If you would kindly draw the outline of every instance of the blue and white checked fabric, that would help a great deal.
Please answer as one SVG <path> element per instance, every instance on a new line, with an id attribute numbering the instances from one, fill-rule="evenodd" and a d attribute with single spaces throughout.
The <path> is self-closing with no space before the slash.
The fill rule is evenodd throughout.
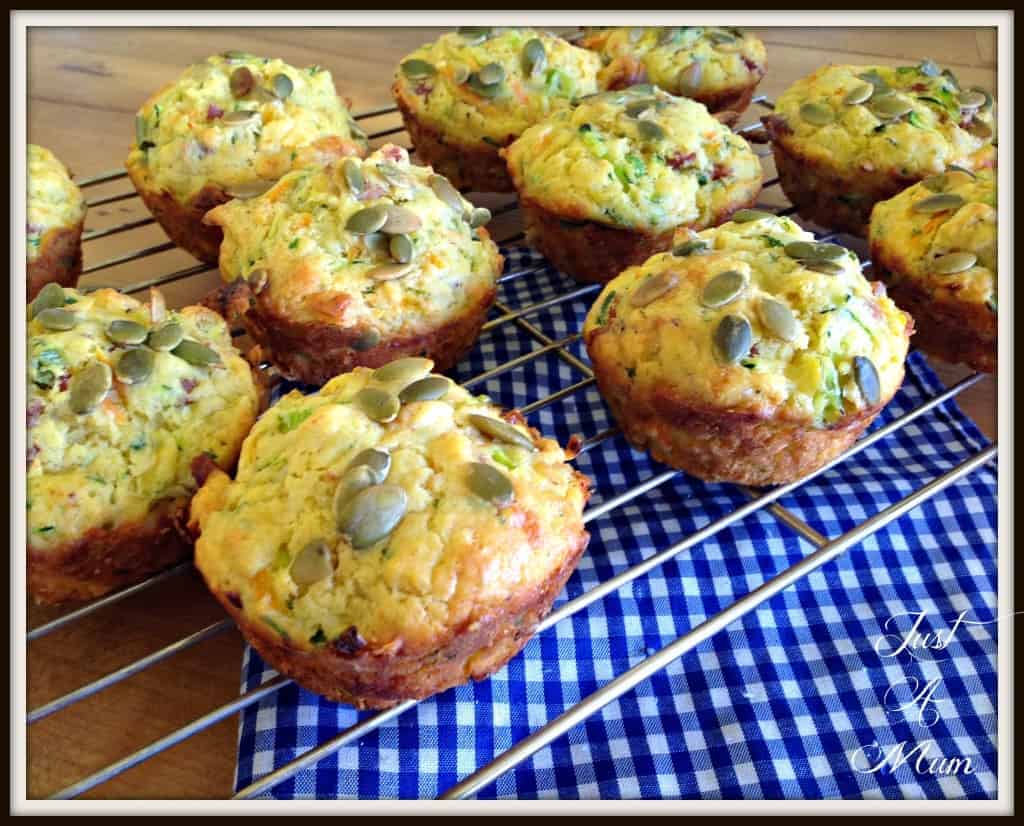
<path id="1" fill-rule="evenodd" d="M 482 790 L 480 798 L 845 798 L 984 799 L 996 796 L 996 470 L 992 462 L 761 606 Z M 433 697 L 266 793 L 275 798 L 433 798 L 629 668 L 812 551 L 811 545 L 761 510 L 531 640 L 523 652 L 492 678 Z M 792 493 L 781 502 L 827 538 L 837 536 L 977 452 L 987 441 L 950 401 Z M 705 484 L 681 474 L 590 524 L 591 543 L 557 606 L 748 501 L 734 486 Z M 241 717 L 236 786 L 242 788 L 368 715 L 322 699 L 291 684 L 247 709 Z M 475 387 L 506 407 L 521 407 L 585 377 L 551 352 Z M 594 480 L 594 505 L 665 469 L 616 437 L 577 458 L 579 468 Z M 614 424 L 592 385 L 532 414 L 530 423 L 565 442 L 572 434 L 593 435 Z M 507 271 L 540 268 L 505 284 L 500 299 L 514 308 L 576 288 L 527 249 L 507 249 Z M 454 373 L 460 382 L 540 346 L 526 331 L 511 323 L 487 333 Z M 904 386 L 875 426 L 904 414 L 944 389 L 919 353 L 910 358 Z M 596 292 L 530 316 L 529 321 L 554 340 L 576 333 Z M 250 648 L 244 658 L 242 686 L 247 691 L 275 675 Z M 917 630 L 947 637 L 898 651 L 920 614 Z M 577 342 L 568 349 L 586 359 Z"/>

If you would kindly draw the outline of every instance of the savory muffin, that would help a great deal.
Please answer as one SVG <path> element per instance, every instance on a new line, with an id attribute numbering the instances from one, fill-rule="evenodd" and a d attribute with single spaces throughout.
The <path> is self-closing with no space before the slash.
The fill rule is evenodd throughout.
<path id="1" fill-rule="evenodd" d="M 712 112 L 732 111 L 738 114 L 747 108 L 758 84 L 765 73 L 766 49 L 759 38 L 735 28 L 690 26 L 686 27 L 622 27 L 586 28 L 579 44 L 600 54 L 603 66 L 597 78 L 602 89 L 618 89 L 649 82 L 673 94 L 688 97 L 703 103 Z"/>
<path id="2" fill-rule="evenodd" d="M 656 255 L 642 265 L 628 269 L 606 286 L 586 319 L 584 337 L 600 389 L 630 443 L 661 461 L 705 480 L 758 485 L 786 483 L 809 474 L 841 453 L 861 434 L 901 385 L 912 320 L 886 297 L 884 286 L 864 279 L 856 255 L 836 244 L 820 243 L 789 219 L 749 209 L 737 214 L 735 221 L 693 236 L 681 232 L 673 252 Z"/>
<path id="3" fill-rule="evenodd" d="M 46 148 L 28 143 L 27 152 L 27 295 L 30 302 L 45 284 L 53 282 L 65 286 L 75 286 L 82 269 L 81 237 L 86 210 L 85 199 L 65 166 Z"/>
<path id="4" fill-rule="evenodd" d="M 220 262 L 223 279 L 235 282 L 236 304 L 242 303 L 242 320 L 269 360 L 287 377 L 316 385 L 355 366 L 377 366 L 404 355 L 428 355 L 446 371 L 472 346 L 493 300 L 503 260 L 483 225 L 491 216 L 485 208 L 474 208 L 443 178 L 427 167 L 412 165 L 405 149 L 388 144 L 363 161 L 353 158 L 322 166 L 313 166 L 289 173 L 263 196 L 218 207 L 206 216 L 208 222 L 225 230 Z"/>
<path id="5" fill-rule="evenodd" d="M 917 347 L 948 362 L 962 362 L 979 371 L 995 373 L 997 365 L 997 190 L 995 175 L 990 171 L 970 172 L 953 168 L 904 190 L 894 198 L 875 204 L 868 234 L 874 272 L 887 283 L 893 300 L 914 317 L 917 334 L 914 341 Z"/>
<path id="6" fill-rule="evenodd" d="M 367 149 L 366 137 L 336 93 L 330 73 L 317 64 L 301 70 L 278 60 L 230 51 L 189 67 L 177 81 L 153 95 L 136 114 L 136 140 L 126 162 L 128 173 L 148 208 L 174 242 L 206 263 L 216 264 L 221 235 L 218 227 L 201 223 L 208 209 L 234 198 L 247 198 L 264 191 L 285 173 L 306 161 L 307 154 L 322 151 L 343 155 L 364 155 Z"/>
<path id="7" fill-rule="evenodd" d="M 575 98 L 597 92 L 598 56 L 552 35 L 530 29 L 462 28 L 418 49 L 400 62 L 392 90 L 419 160 L 431 165 L 457 188 L 484 191 L 511 191 L 513 187 L 497 151 L 510 143 L 528 127 L 552 112 L 567 109 Z"/>
<path id="8" fill-rule="evenodd" d="M 901 67 L 829 65 L 796 82 L 778 98 L 774 113 L 762 118 L 771 141 L 782 188 L 803 217 L 824 226 L 864 236 L 874 204 L 929 176 L 940 174 L 952 164 L 974 171 L 996 164 L 994 99 L 981 88 L 962 88 L 953 73 L 927 60 L 918 65 Z"/>
<path id="9" fill-rule="evenodd" d="M 92 598 L 135 581 L 191 553 L 183 531 L 188 503 L 197 486 L 192 470 L 213 463 L 231 469 L 256 414 L 258 396 L 249 366 L 233 349 L 228 328 L 218 315 L 200 306 L 169 312 L 155 290 L 149 306 L 108 288 L 85 294 L 50 283 L 28 308 L 27 371 L 27 576 L 29 590 L 38 602 L 51 603 Z"/>
<path id="10" fill-rule="evenodd" d="M 288 394 L 259 420 L 244 443 L 235 480 L 214 471 L 193 502 L 191 528 L 199 531 L 195 560 L 209 587 L 265 661 L 311 691 L 364 708 L 384 708 L 408 699 L 419 699 L 496 671 L 522 648 L 575 567 L 589 539 L 581 521 L 589 482 L 567 464 L 567 452 L 529 427 L 517 412 L 507 413 L 431 371 L 431 360 L 407 357 L 374 370 L 360 368 L 331 380 L 315 395 Z"/>
<path id="11" fill-rule="evenodd" d="M 762 176 L 761 164 L 746 142 L 709 114 L 703 104 L 643 84 L 621 91 L 600 93 L 531 127 L 503 153 L 520 198 L 528 240 L 559 269 L 581 280 L 604 282 L 670 246 L 674 231 L 680 228 L 701 229 L 724 222 L 735 210 L 753 203 L 760 192 Z"/>

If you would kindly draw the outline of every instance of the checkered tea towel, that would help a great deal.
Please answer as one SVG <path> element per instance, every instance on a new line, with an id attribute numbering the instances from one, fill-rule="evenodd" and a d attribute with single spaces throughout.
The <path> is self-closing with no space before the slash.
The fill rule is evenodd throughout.
<path id="1" fill-rule="evenodd" d="M 991 462 L 778 595 L 564 735 L 480 792 L 479 798 L 849 798 L 982 799 L 996 796 L 996 469 Z M 485 681 L 452 689 L 426 701 L 266 792 L 276 798 L 433 798 L 595 690 L 813 550 L 811 545 L 762 509 L 532 639 L 506 667 Z M 826 537 L 834 538 L 979 451 L 987 441 L 952 402 L 947 402 L 782 499 L 782 504 Z M 710 484 L 681 474 L 590 523 L 591 543 L 556 607 L 748 501 L 736 486 Z M 241 718 L 236 784 L 240 789 L 371 714 L 329 702 L 291 684 L 246 709 Z M 596 290 L 530 315 L 527 326 L 509 322 L 487 332 L 454 373 L 460 382 L 544 346 L 536 332 L 556 342 L 578 332 Z M 587 377 L 551 350 L 474 387 L 506 407 L 521 407 Z M 593 506 L 665 469 L 615 436 L 577 458 L 577 464 L 594 482 Z M 614 425 L 593 384 L 530 414 L 531 424 L 564 442 L 573 434 L 594 435 Z M 579 288 L 527 249 L 507 249 L 507 272 L 531 271 L 504 283 L 499 299 L 507 309 L 532 304 Z M 875 427 L 910 411 L 944 389 L 922 357 L 912 355 L 904 384 Z M 242 689 L 249 690 L 275 675 L 250 648 L 243 662 Z M 570 353 L 587 360 L 579 340 L 566 344 Z"/>

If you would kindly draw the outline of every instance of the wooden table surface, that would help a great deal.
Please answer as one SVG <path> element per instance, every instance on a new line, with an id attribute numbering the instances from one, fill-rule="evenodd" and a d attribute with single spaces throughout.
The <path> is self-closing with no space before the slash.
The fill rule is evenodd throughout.
<path id="1" fill-rule="evenodd" d="M 390 80 L 399 58 L 441 31 L 434 29 L 307 29 L 269 28 L 191 29 L 49 28 L 28 31 L 28 140 L 49 147 L 81 177 L 120 167 L 133 137 L 134 112 L 156 88 L 173 80 L 188 63 L 230 48 L 279 57 L 294 65 L 320 64 L 331 70 L 340 94 L 351 99 L 354 113 L 388 104 Z M 232 629 L 28 728 L 28 797 L 46 796 L 171 732 L 238 695 L 242 642 Z M 34 708 L 224 617 L 191 571 L 29 645 L 28 708 Z M 953 69 L 964 82 L 995 88 L 996 44 L 995 29 L 834 29 L 766 28 L 757 31 L 768 46 L 768 73 L 759 90 L 773 98 L 799 77 L 828 62 L 902 64 L 930 57 Z M 232 792 L 238 717 L 233 716 L 85 795 L 102 798 L 223 798 Z M 196 264 L 176 249 L 85 277 L 82 285 L 130 283 Z M 150 226 L 87 243 L 85 266 L 167 240 L 158 227 Z M 989 436 L 995 438 L 996 382 L 988 377 L 961 396 L 961 404 Z M 95 230 L 147 217 L 136 198 L 90 209 L 86 229 Z M 195 301 L 216 284 L 216 273 L 210 272 L 169 285 L 164 291 L 172 305 Z M 129 182 L 123 180 L 86 190 L 89 199 L 131 191 Z M 399 125 L 398 116 L 391 114 L 363 122 L 371 133 Z M 60 614 L 59 610 L 31 608 L 29 628 Z M 967 375 L 963 369 L 935 365 L 945 381 Z M 508 199 L 496 197 L 474 199 L 492 206 Z M 387 139 L 408 144 L 403 133 Z M 765 203 L 777 202 L 778 195 L 766 193 Z"/>

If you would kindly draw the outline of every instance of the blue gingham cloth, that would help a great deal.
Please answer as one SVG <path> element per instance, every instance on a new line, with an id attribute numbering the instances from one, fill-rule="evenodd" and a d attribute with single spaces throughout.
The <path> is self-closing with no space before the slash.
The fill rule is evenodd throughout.
<path id="1" fill-rule="evenodd" d="M 791 587 L 609 705 L 480 792 L 480 798 L 896 798 L 939 799 L 996 797 L 996 773 L 996 470 L 991 462 Z M 433 798 L 600 687 L 810 552 L 813 547 L 763 509 L 533 638 L 519 655 L 492 678 L 435 696 L 267 792 L 275 798 Z M 978 451 L 987 441 L 950 401 L 782 499 L 782 504 L 828 538 L 836 537 Z M 708 484 L 682 474 L 589 524 L 591 543 L 556 607 L 748 501 L 735 486 Z M 371 714 L 326 701 L 291 684 L 244 711 L 241 717 L 236 785 L 240 789 Z M 521 407 L 585 377 L 552 352 L 475 387 L 506 407 Z M 665 469 L 615 436 L 575 461 L 594 482 L 593 505 Z M 530 423 L 565 443 L 572 434 L 593 435 L 614 425 L 596 389 L 592 386 L 532 413 Z M 507 249 L 506 271 L 541 268 L 504 284 L 499 299 L 514 309 L 578 287 L 525 248 Z M 512 322 L 486 333 L 453 374 L 460 382 L 538 347 L 538 341 Z M 910 357 L 904 385 L 874 427 L 911 410 L 944 389 L 922 357 Z M 595 292 L 530 316 L 528 321 L 555 341 L 579 331 Z M 250 648 L 243 661 L 243 691 L 276 675 Z M 586 359 L 577 342 L 568 349 Z"/>

